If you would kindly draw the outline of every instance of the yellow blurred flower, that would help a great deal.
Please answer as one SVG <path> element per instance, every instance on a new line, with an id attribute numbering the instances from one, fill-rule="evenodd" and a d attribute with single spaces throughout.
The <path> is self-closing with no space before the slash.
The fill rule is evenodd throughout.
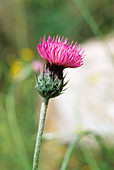
<path id="1" fill-rule="evenodd" d="M 83 135 L 84 128 L 82 126 L 78 126 L 77 133 L 81 135 L 82 133 Z"/>
<path id="2" fill-rule="evenodd" d="M 13 79 L 17 77 L 22 70 L 23 68 L 23 64 L 20 60 L 16 59 L 17 60 L 14 60 L 11 66 L 11 68 L 9 74 L 10 79 Z"/>
<path id="3" fill-rule="evenodd" d="M 99 83 L 99 75 L 95 74 L 90 75 L 88 78 L 88 82 L 89 80 L 90 84 L 95 85 Z"/>
<path id="4" fill-rule="evenodd" d="M 34 57 L 34 53 L 31 49 L 27 48 L 25 48 L 21 50 L 20 53 L 21 58 L 26 61 L 31 61 Z"/>

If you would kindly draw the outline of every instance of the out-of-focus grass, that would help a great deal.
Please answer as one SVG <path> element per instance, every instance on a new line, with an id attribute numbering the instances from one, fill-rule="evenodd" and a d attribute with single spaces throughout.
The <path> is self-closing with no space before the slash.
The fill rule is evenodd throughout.
<path id="1" fill-rule="evenodd" d="M 90 37 L 105 35 L 105 34 L 113 32 L 114 22 L 114 17 L 113 12 L 114 6 L 113 1 L 105 0 L 98 1 L 86 0 L 82 1 L 76 0 L 71 1 L 67 0 L 38 0 L 14 0 L 5 1 L 0 0 L 0 5 L 0 75 L 0 169 L 5 170 L 15 169 L 18 170 L 29 170 L 32 166 L 33 153 L 37 128 L 36 117 L 36 107 L 41 101 L 36 102 L 37 95 L 33 87 L 33 77 L 34 75 L 29 67 L 31 62 L 34 58 L 38 58 L 36 47 L 41 36 L 50 34 L 52 36 L 57 34 L 66 36 L 75 41 L 83 42 Z M 97 167 L 102 170 L 110 170 L 114 169 L 114 165 L 113 160 L 114 156 L 114 147 L 99 141 L 99 149 L 95 151 L 90 148 L 80 145 L 78 148 L 74 149 L 69 161 L 67 169 L 74 170 L 87 170 L 94 169 L 94 163 L 98 164 Z M 55 140 L 53 141 L 44 141 L 41 152 L 40 165 L 41 169 L 46 170 L 58 170 L 61 166 L 62 161 L 64 157 L 67 145 L 63 145 Z M 11 79 L 10 75 L 15 61 L 21 62 L 23 66 L 17 73 L 15 68 Z M 16 79 L 22 68 L 26 68 L 23 74 L 22 80 Z M 22 52 L 25 48 L 30 50 L 25 52 L 30 60 L 25 59 L 25 53 L 23 58 Z M 30 56 L 31 52 L 30 51 L 34 51 L 35 54 L 33 58 Z"/>

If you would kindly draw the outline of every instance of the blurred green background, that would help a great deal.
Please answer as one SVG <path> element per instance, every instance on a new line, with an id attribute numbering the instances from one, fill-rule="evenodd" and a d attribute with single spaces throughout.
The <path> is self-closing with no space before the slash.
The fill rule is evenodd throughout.
<path id="1" fill-rule="evenodd" d="M 40 99 L 34 88 L 34 76 L 35 74 L 32 69 L 31 64 L 35 59 L 40 59 L 36 49 L 39 42 L 40 37 L 51 35 L 52 36 L 58 35 L 68 37 L 70 41 L 72 40 L 80 42 L 84 42 L 92 37 L 97 37 L 102 38 L 108 34 L 113 33 L 114 23 L 114 1 L 112 0 L 59 0 L 0 0 L 0 170 L 28 170 L 32 169 L 33 149 L 34 151 L 35 140 L 37 129 L 38 117 L 36 113 L 40 105 Z M 68 170 L 114 170 L 114 147 L 108 145 L 103 142 L 100 142 L 100 147 L 98 151 L 83 147 L 80 145 L 73 152 L 68 165 Z M 52 140 L 43 142 L 42 150 L 40 160 L 40 170 L 59 170 L 67 148 L 67 145 L 61 143 L 56 140 Z"/>

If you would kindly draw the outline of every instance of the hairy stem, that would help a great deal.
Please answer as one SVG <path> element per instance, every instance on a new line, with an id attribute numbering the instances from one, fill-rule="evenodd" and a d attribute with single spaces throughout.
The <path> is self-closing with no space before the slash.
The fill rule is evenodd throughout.
<path id="1" fill-rule="evenodd" d="M 40 115 L 39 124 L 37 136 L 36 141 L 35 149 L 34 153 L 33 166 L 33 170 L 38 170 L 39 160 L 40 149 L 42 140 L 42 138 L 44 127 L 45 120 L 46 114 L 48 103 L 48 99 L 47 98 L 43 98 L 42 104 L 41 107 Z"/>

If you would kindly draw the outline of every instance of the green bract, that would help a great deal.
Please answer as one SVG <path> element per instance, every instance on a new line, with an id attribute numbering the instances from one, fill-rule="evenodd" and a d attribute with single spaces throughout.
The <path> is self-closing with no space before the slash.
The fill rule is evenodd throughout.
<path id="1" fill-rule="evenodd" d="M 63 84 L 64 78 L 61 79 L 57 76 L 59 75 L 52 75 L 52 72 L 48 70 L 44 70 L 43 72 L 38 74 L 38 77 L 35 78 L 36 82 L 35 89 L 36 87 L 36 89 L 42 97 L 44 97 L 48 99 L 51 98 L 53 98 L 61 94 L 63 90 L 63 88 L 66 84 L 67 83 Z"/>

